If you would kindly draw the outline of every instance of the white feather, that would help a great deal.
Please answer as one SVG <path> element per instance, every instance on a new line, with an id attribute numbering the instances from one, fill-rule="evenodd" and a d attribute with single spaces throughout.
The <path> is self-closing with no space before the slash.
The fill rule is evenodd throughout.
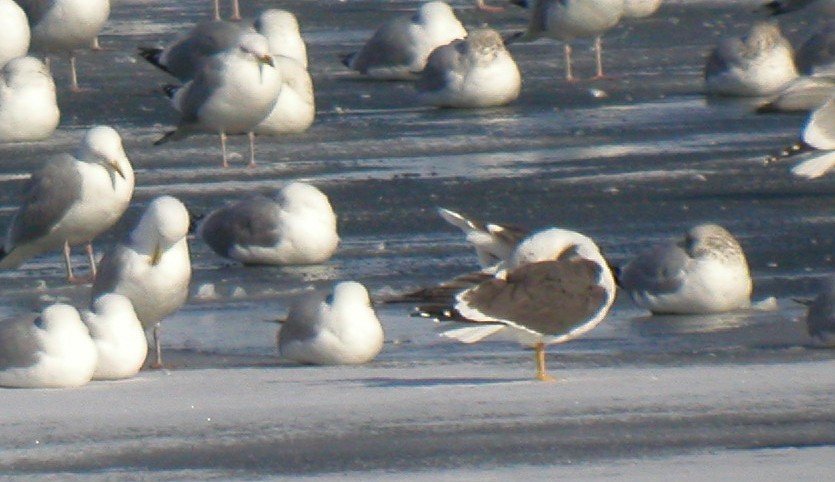
<path id="1" fill-rule="evenodd" d="M 506 326 L 502 324 L 480 324 L 475 326 L 468 326 L 449 330 L 442 333 L 441 336 L 457 340 L 457 341 L 468 344 L 474 343 L 479 341 L 504 329 Z"/>
<path id="2" fill-rule="evenodd" d="M 794 166 L 791 170 L 792 174 L 809 179 L 820 177 L 835 166 L 835 151 L 826 151 L 820 154 L 816 154 Z"/>

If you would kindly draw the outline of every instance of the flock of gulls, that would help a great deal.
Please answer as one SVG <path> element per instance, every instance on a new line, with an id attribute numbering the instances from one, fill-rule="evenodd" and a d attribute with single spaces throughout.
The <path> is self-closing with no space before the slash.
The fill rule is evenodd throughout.
<path id="1" fill-rule="evenodd" d="M 153 332 L 154 367 L 161 367 L 160 323 L 187 302 L 191 272 L 188 242 L 191 219 L 181 200 L 163 195 L 150 202 L 129 236 L 97 260 L 91 241 L 114 225 L 130 205 L 135 185 L 134 173 L 117 131 L 101 124 L 88 130 L 75 154 L 59 154 L 30 175 L 0 248 L 0 269 L 11 269 L 44 252 L 63 249 L 68 282 L 91 284 L 89 305 L 81 309 L 57 302 L 32 315 L 0 321 L 0 387 L 77 387 L 93 379 L 132 378 L 148 358 L 147 332 Z M 521 228 L 477 221 L 447 209 L 438 209 L 441 217 L 462 231 L 475 249 L 479 265 L 474 271 L 434 287 L 395 297 L 388 302 L 416 302 L 420 316 L 466 323 L 445 331 L 444 336 L 469 344 L 503 331 L 534 350 L 537 380 L 553 380 L 545 368 L 545 347 L 587 334 L 605 318 L 620 288 L 639 306 L 657 314 L 704 314 L 751 309 L 752 281 L 743 249 L 731 233 L 714 223 L 695 226 L 678 239 L 652 248 L 620 267 L 611 266 L 594 241 L 581 233 L 554 227 L 531 233 Z M 246 134 L 250 142 L 249 165 L 255 165 L 255 136 L 303 132 L 315 121 L 314 93 L 305 44 L 295 15 L 280 9 L 263 10 L 253 21 L 242 20 L 235 0 L 231 20 L 220 20 L 220 5 L 214 0 L 214 16 L 164 47 L 140 47 L 138 55 L 179 82 L 164 89 L 181 119 L 157 144 L 207 132 L 220 135 L 223 166 L 227 166 L 226 135 Z M 602 35 L 624 18 L 653 15 L 661 0 L 512 0 L 531 13 L 526 30 L 504 38 L 490 27 L 465 28 L 445 1 L 420 3 L 413 14 L 391 18 L 382 23 L 360 50 L 341 59 L 346 67 L 370 79 L 411 80 L 421 101 L 438 107 L 475 108 L 505 105 L 519 97 L 522 75 L 505 45 L 546 37 L 563 42 L 566 81 L 575 82 L 571 44 L 575 39 L 593 39 L 598 77 L 604 77 Z M 792 172 L 805 177 L 821 176 L 835 164 L 835 63 L 835 22 L 812 37 L 795 52 L 774 21 L 759 21 L 743 37 L 723 39 L 708 58 L 705 68 L 705 92 L 713 95 L 770 97 L 759 111 L 811 111 L 800 142 L 780 155 L 809 155 Z M 97 37 L 111 12 L 108 0 L 0 0 L 0 143 L 49 139 L 60 119 L 48 56 L 64 53 L 70 60 L 70 92 L 80 89 L 73 53 L 82 48 L 98 48 Z M 200 221 L 196 234 L 218 255 L 252 266 L 326 263 L 339 246 L 336 215 L 326 195 L 310 184 L 291 182 L 272 197 L 250 196 L 215 210 Z M 277 334 L 280 355 L 303 364 L 359 364 L 375 359 L 383 347 L 384 334 L 366 288 L 356 281 L 342 281 L 326 291 L 310 292 L 293 303 Z M 835 324 L 835 277 L 809 305 L 809 334 L 831 342 Z M 773 1 L 763 7 L 776 15 L 810 7 L 835 12 L 833 0 Z M 84 245 L 90 264 L 89 276 L 78 276 L 71 263 L 70 249 Z M 475 1 L 476 7 L 489 12 L 511 8 Z M 30 50 L 45 56 L 46 62 L 27 55 Z"/>

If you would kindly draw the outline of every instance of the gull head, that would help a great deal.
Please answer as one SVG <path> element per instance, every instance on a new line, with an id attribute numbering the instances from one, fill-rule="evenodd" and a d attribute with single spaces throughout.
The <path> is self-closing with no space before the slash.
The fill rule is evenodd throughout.
<path id="1" fill-rule="evenodd" d="M 161 196 L 156 198 L 148 205 L 137 226 L 132 233 L 131 238 L 135 247 L 149 255 L 151 265 L 157 265 L 161 260 L 162 256 L 168 249 L 187 237 L 190 221 L 188 211 L 181 201 L 171 196 Z"/>
<path id="2" fill-rule="evenodd" d="M 123 179 L 127 179 L 128 171 L 132 171 L 130 163 L 123 148 L 121 138 L 117 131 L 108 126 L 95 126 L 88 130 L 83 139 L 76 156 L 79 160 L 101 164 L 110 171 L 116 173 Z"/>
<path id="3" fill-rule="evenodd" d="M 352 281 L 344 281 L 335 285 L 333 289 L 332 295 L 327 298 L 331 306 L 358 305 L 370 307 L 371 303 L 367 289 L 360 283 Z"/>

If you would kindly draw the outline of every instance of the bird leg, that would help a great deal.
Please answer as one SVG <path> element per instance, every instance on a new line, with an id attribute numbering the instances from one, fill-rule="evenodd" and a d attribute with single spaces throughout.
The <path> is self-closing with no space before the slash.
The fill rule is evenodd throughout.
<path id="1" fill-rule="evenodd" d="M 221 0 L 214 0 L 213 5 L 214 3 L 214 11 L 213 20 L 217 21 L 221 19 L 220 14 L 220 8 L 219 1 Z"/>
<path id="2" fill-rule="evenodd" d="M 541 342 L 534 344 L 536 367 L 537 371 L 536 375 L 536 379 L 540 381 L 553 382 L 557 379 L 546 374 L 545 363 L 545 344 Z"/>
<path id="3" fill-rule="evenodd" d="M 602 37 L 598 35 L 595 39 L 594 46 L 596 62 L 596 66 L 597 72 L 593 79 L 606 79 L 603 69 L 602 52 Z"/>
<path id="4" fill-rule="evenodd" d="M 78 84 L 76 66 L 76 58 L 74 52 L 71 51 L 69 55 L 70 73 L 70 86 L 69 90 L 76 93 L 81 91 Z"/>
<path id="5" fill-rule="evenodd" d="M 221 130 L 220 132 L 220 136 L 222 152 L 222 167 L 227 168 L 229 167 L 226 151 L 226 139 L 227 137 L 225 132 Z"/>
<path id="6" fill-rule="evenodd" d="M 567 82 L 575 82 L 576 80 L 573 75 L 572 66 L 572 58 L 571 60 L 572 52 L 572 48 L 567 41 L 564 46 L 565 68 L 565 78 Z"/>
<path id="7" fill-rule="evenodd" d="M 90 277 L 92 278 L 91 282 L 95 280 L 97 273 L 97 269 L 93 246 L 91 242 L 87 242 L 85 245 L 85 251 L 87 255 L 90 265 L 90 270 L 91 272 Z"/>
<path id="8" fill-rule="evenodd" d="M 71 260 L 71 248 L 68 242 L 66 240 L 63 248 L 64 262 L 65 260 L 66 277 L 67 281 L 72 284 L 81 284 L 90 283 L 92 280 L 88 277 L 80 278 L 75 276 L 72 269 Z"/>
<path id="9" fill-rule="evenodd" d="M 156 356 L 156 360 L 148 367 L 154 369 L 163 369 L 164 367 L 162 362 L 160 336 L 161 326 L 159 321 L 154 326 L 153 331 L 154 343 Z"/>
<path id="10" fill-rule="evenodd" d="M 237 0 L 232 0 L 233 13 L 230 19 L 235 20 L 240 20 L 241 18 L 240 12 L 239 1 Z"/>
<path id="11" fill-rule="evenodd" d="M 249 144 L 250 160 L 248 167 L 253 168 L 256 166 L 254 146 L 255 144 L 255 136 L 254 132 L 249 131 L 247 134 L 249 140 Z"/>
<path id="12" fill-rule="evenodd" d="M 101 47 L 99 41 L 99 37 L 97 36 L 95 37 L 94 37 L 91 43 L 90 49 L 93 51 L 97 52 L 104 51 L 105 49 Z"/>

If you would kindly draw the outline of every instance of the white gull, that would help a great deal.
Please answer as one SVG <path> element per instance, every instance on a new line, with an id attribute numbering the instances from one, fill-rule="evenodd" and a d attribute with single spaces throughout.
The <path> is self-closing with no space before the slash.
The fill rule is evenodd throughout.
<path id="1" fill-rule="evenodd" d="M 12 60 L 5 65 L 0 73 L 0 142 L 13 142 L 36 141 L 47 139 L 53 134 L 60 121 L 60 112 L 57 102 L 55 85 L 48 68 L 39 60 L 33 57 L 20 57 Z"/>
<path id="2" fill-rule="evenodd" d="M 107 293 L 96 299 L 92 305 L 92 310 L 85 310 L 81 312 L 82 319 L 87 326 L 98 353 L 98 359 L 93 379 L 121 379 L 133 377 L 141 368 L 147 356 L 148 343 L 142 326 L 129 299 L 119 294 Z"/>

